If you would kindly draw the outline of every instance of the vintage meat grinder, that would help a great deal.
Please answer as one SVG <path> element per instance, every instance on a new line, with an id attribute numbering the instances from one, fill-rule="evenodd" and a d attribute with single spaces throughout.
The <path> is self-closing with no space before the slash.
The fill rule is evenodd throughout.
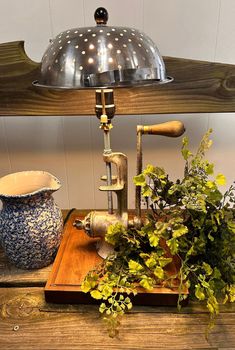
<path id="1" fill-rule="evenodd" d="M 141 188 L 136 186 L 136 212 L 134 218 L 129 219 L 128 214 L 128 164 L 126 155 L 119 152 L 112 152 L 110 145 L 110 131 L 112 127 L 111 119 L 113 118 L 115 109 L 113 98 L 113 89 L 101 89 L 96 91 L 96 112 L 97 116 L 100 120 L 100 127 L 104 133 L 104 146 L 103 159 L 106 164 L 106 169 L 107 175 L 101 177 L 107 184 L 99 187 L 99 190 L 107 192 L 108 206 L 108 211 L 91 211 L 82 221 L 77 219 L 74 224 L 79 230 L 84 229 L 89 236 L 94 238 L 99 237 L 102 239 L 98 241 L 97 248 L 98 254 L 104 258 L 113 251 L 113 247 L 105 241 L 105 235 L 109 226 L 119 222 L 126 228 L 135 226 L 137 228 L 141 227 L 142 223 L 141 212 Z M 140 125 L 137 126 L 137 176 L 142 170 L 142 135 L 146 134 L 151 135 L 161 135 L 171 137 L 177 137 L 182 135 L 184 131 L 184 125 L 179 121 L 172 121 L 164 123 L 146 126 Z M 117 197 L 117 209 L 113 210 L 113 191 Z M 111 165 L 116 166 L 116 176 L 112 176 Z"/>
<path id="2" fill-rule="evenodd" d="M 96 114 L 100 121 L 100 126 L 104 134 L 104 147 L 103 158 L 106 165 L 106 176 L 101 178 L 107 183 L 100 187 L 101 191 L 107 192 L 108 200 L 108 211 L 91 211 L 83 221 L 76 220 L 75 225 L 78 229 L 84 229 L 87 234 L 92 237 L 101 237 L 98 252 L 103 258 L 111 251 L 104 239 L 108 226 L 120 221 L 125 227 L 134 226 L 141 227 L 141 201 L 140 188 L 136 188 L 136 214 L 133 220 L 128 219 L 127 206 L 128 177 L 127 170 L 127 158 L 125 154 L 117 152 L 112 152 L 110 144 L 110 131 L 112 127 L 111 121 L 115 113 L 115 108 L 113 94 L 113 87 L 121 88 L 137 86 L 154 85 L 158 86 L 173 81 L 166 74 L 164 62 L 155 43 L 147 36 L 135 28 L 107 26 L 108 14 L 107 10 L 101 7 L 95 11 L 96 27 L 74 28 L 60 33 L 51 41 L 42 59 L 41 70 L 39 80 L 33 83 L 36 87 L 56 89 L 96 89 Z M 180 136 L 184 131 L 183 123 L 175 121 L 156 125 L 137 127 L 137 174 L 141 172 L 142 166 L 142 152 L 141 140 L 143 134 L 151 134 L 175 137 Z M 117 197 L 117 209 L 113 210 L 113 191 Z M 116 166 L 116 176 L 112 176 L 111 165 Z"/>

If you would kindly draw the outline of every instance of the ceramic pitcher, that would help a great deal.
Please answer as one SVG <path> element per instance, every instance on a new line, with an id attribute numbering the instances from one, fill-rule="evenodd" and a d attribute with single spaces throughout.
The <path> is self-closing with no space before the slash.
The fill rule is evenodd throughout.
<path id="1" fill-rule="evenodd" d="M 0 180 L 0 198 L 3 204 L 0 213 L 0 240 L 6 255 L 11 263 L 20 268 L 29 269 L 41 268 L 50 264 L 54 258 L 60 243 L 62 233 L 63 223 L 61 211 L 55 203 L 52 193 L 58 190 L 61 186 L 59 180 L 49 173 L 42 171 L 24 171 L 3 176 Z"/>

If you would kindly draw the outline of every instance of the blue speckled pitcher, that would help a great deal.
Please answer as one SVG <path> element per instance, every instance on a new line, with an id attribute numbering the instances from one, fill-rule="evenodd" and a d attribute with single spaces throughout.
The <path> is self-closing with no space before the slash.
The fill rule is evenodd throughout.
<path id="1" fill-rule="evenodd" d="M 61 187 L 59 180 L 49 173 L 41 171 L 24 171 L 3 176 L 0 180 L 0 198 L 3 204 L 2 210 L 0 212 L 0 240 L 6 255 L 11 263 L 20 268 L 27 269 L 32 269 L 41 268 L 48 265 L 53 261 L 60 243 L 63 227 L 63 223 L 61 211 L 55 203 L 52 193 Z"/>

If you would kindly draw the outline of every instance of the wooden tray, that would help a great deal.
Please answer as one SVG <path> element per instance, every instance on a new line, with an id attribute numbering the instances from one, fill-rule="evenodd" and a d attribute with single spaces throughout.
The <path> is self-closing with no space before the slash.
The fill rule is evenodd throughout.
<path id="1" fill-rule="evenodd" d="M 79 216 L 76 212 L 71 214 L 69 219 L 65 226 L 62 241 L 55 260 L 45 288 L 45 298 L 47 302 L 62 303 L 85 303 L 83 304 L 97 303 L 94 299 L 90 297 L 89 293 L 84 294 L 81 290 L 81 284 L 86 274 L 98 264 L 102 260 L 96 252 L 96 245 L 97 239 L 89 238 L 84 232 L 73 227 L 73 221 Z M 146 305 L 176 305 L 178 298 L 178 288 L 176 287 L 172 289 L 160 286 L 155 288 L 150 292 L 145 292 L 147 291 L 139 287 L 138 295 L 132 298 L 133 304 Z"/>

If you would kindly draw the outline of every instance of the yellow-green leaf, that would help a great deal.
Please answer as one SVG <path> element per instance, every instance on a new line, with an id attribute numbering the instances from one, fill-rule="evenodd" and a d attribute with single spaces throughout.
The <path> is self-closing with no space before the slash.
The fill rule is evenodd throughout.
<path id="1" fill-rule="evenodd" d="M 138 186 L 142 186 L 146 185 L 145 176 L 143 174 L 139 174 L 139 175 L 134 176 L 133 180 L 135 185 Z"/>
<path id="2" fill-rule="evenodd" d="M 216 176 L 216 181 L 217 185 L 221 185 L 221 186 L 226 184 L 226 179 L 224 175 L 220 173 Z"/>
<path id="3" fill-rule="evenodd" d="M 196 285 L 195 288 L 195 295 L 197 298 L 198 299 L 201 301 L 205 299 L 204 289 L 199 285 Z"/>
<path id="4" fill-rule="evenodd" d="M 137 274 L 138 274 L 138 273 L 143 271 L 143 266 L 137 262 L 133 260 L 130 260 L 128 264 L 130 273 Z"/>
<path id="5" fill-rule="evenodd" d="M 159 279 L 163 279 L 164 277 L 164 270 L 159 266 L 157 266 L 154 270 L 154 275 Z"/>
<path id="6" fill-rule="evenodd" d="M 92 292 L 90 293 L 93 298 L 96 299 L 102 299 L 102 295 L 101 292 L 100 292 L 97 290 L 92 290 L 94 291 L 90 291 Z"/>

